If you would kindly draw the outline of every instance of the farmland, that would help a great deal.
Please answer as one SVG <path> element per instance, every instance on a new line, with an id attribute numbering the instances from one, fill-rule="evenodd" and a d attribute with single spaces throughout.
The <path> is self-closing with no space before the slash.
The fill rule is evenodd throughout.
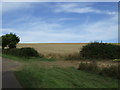
<path id="1" fill-rule="evenodd" d="M 21 43 L 17 45 L 18 48 L 25 47 L 32 47 L 38 51 L 40 53 L 45 55 L 50 54 L 59 54 L 63 55 L 68 54 L 77 53 L 81 50 L 83 46 L 87 44 L 88 43 L 32 43 L 26 44 L 28 43 L 25 44 Z"/>
<path id="2" fill-rule="evenodd" d="M 15 71 L 14 72 L 15 75 L 18 81 L 19 81 L 23 88 L 118 88 L 118 82 L 120 80 L 112 77 L 106 76 L 105 77 L 101 75 L 95 73 L 89 72 L 82 70 L 78 70 L 78 68 L 81 62 L 91 62 L 91 60 L 83 60 L 85 59 L 74 60 L 74 58 L 71 60 L 66 60 L 64 56 L 67 55 L 71 54 L 75 54 L 81 51 L 82 47 L 88 43 L 37 43 L 21 44 L 21 43 L 17 45 L 17 48 L 27 47 L 31 47 L 38 51 L 39 53 L 45 55 L 42 57 L 34 57 L 26 58 L 3 54 L 2 57 L 17 61 L 23 64 L 23 67 L 19 68 L 19 70 Z M 102 68 L 107 67 L 111 65 L 117 66 L 118 64 L 117 62 L 113 62 L 113 61 L 109 59 L 103 60 L 99 60 L 94 59 L 97 63 L 98 66 Z M 64 57 L 57 58 L 51 57 L 53 58 L 43 57 L 48 55 L 52 54 L 54 57 L 54 54 L 60 56 L 58 55 L 62 55 Z M 31 81 L 32 79 L 32 83 Z"/>
<path id="3" fill-rule="evenodd" d="M 117 21 L 118 23 L 118 7 L 120 7 L 120 3 L 112 2 L 101 2 L 103 3 L 95 2 L 84 2 L 88 0 L 86 0 L 83 2 L 75 1 L 73 0 L 65 2 L 61 1 L 58 2 L 53 0 L 53 2 L 48 0 L 40 2 L 29 2 L 29 0 L 24 0 L 25 2 L 19 0 L 19 2 L 13 2 L 9 3 L 7 2 L 3 2 L 2 8 L 3 14 L 2 13 L 3 18 L 2 21 L 3 21 L 1 29 L 2 31 L 0 38 L 0 57 L 2 57 L 2 69 L 3 74 L 2 81 L 2 89 L 15 88 L 19 88 L 27 89 L 32 88 L 37 89 L 48 88 L 72 88 L 76 88 L 80 89 L 85 88 L 98 88 L 119 89 L 120 75 L 120 69 L 117 67 L 120 67 L 120 48 Z"/>
<path id="4" fill-rule="evenodd" d="M 69 54 L 78 53 L 82 48 L 84 46 L 88 44 L 89 43 L 20 43 L 16 46 L 19 48 L 24 47 L 31 47 L 37 50 L 39 53 L 47 55 L 45 54 L 52 54 L 50 53 L 55 54 L 62 54 L 60 55 Z M 116 44 L 119 45 L 117 43 L 113 43 L 111 44 Z"/>

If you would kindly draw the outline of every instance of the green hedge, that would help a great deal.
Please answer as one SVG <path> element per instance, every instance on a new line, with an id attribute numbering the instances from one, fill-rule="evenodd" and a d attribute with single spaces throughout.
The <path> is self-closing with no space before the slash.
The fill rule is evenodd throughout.
<path id="1" fill-rule="evenodd" d="M 27 48 L 17 48 L 9 49 L 5 49 L 4 48 L 3 53 L 16 56 L 23 57 L 38 57 L 39 55 L 39 53 L 33 48 L 25 47 Z"/>
<path id="2" fill-rule="evenodd" d="M 119 59 L 120 57 L 120 46 L 118 45 L 111 44 L 105 43 L 94 42 L 94 43 L 87 44 L 85 47 L 84 45 L 81 51 L 80 50 L 80 55 L 82 58 L 91 59 Z"/>

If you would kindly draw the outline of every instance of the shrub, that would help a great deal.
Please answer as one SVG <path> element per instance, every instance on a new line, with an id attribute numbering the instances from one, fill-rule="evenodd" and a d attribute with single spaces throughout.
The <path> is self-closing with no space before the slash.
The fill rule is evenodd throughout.
<path id="1" fill-rule="evenodd" d="M 92 62 L 81 62 L 79 66 L 78 70 L 83 70 L 92 72 L 90 71 L 94 72 L 97 71 L 98 67 L 97 68 L 97 63 L 94 61 L 90 61 Z"/>
<path id="2" fill-rule="evenodd" d="M 13 48 L 11 49 L 3 49 L 2 52 L 3 53 L 16 56 L 21 55 L 19 54 L 20 50 L 21 49 Z"/>
<path id="3" fill-rule="evenodd" d="M 85 47 L 84 45 L 81 51 L 80 50 L 80 55 L 82 58 L 89 59 L 119 59 L 120 57 L 119 53 L 120 55 L 120 46 L 118 45 L 109 44 L 105 43 L 94 42 L 94 43 L 87 44 Z"/>
<path id="4" fill-rule="evenodd" d="M 27 48 L 19 48 L 5 49 L 4 48 L 3 53 L 12 55 L 22 57 L 38 57 L 39 55 L 37 51 L 33 48 L 25 47 Z"/>
<path id="5" fill-rule="evenodd" d="M 104 76 L 112 77 L 115 78 L 120 79 L 120 69 L 119 68 L 120 64 L 119 64 L 115 66 L 116 65 L 112 65 L 108 67 L 98 67 L 97 63 L 95 61 L 93 62 L 89 62 L 91 63 L 85 62 L 87 63 L 84 62 L 80 63 L 79 68 L 78 66 L 78 70 L 82 70 L 94 73 Z"/>
<path id="6" fill-rule="evenodd" d="M 29 57 L 38 57 L 39 55 L 37 51 L 33 48 L 32 48 L 26 47 L 28 48 L 21 48 L 20 51 L 20 56 Z"/>
<path id="7" fill-rule="evenodd" d="M 102 68 L 102 69 L 99 73 L 100 75 L 112 77 L 120 79 L 120 71 L 119 66 L 111 65 L 113 66 L 107 67 Z"/>

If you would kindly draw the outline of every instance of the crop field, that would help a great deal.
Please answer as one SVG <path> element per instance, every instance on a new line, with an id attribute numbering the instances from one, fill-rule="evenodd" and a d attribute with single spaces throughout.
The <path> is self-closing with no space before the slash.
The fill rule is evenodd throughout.
<path id="1" fill-rule="evenodd" d="M 26 47 L 31 47 L 37 50 L 39 53 L 44 55 L 44 56 L 52 58 L 50 57 L 59 57 L 59 55 L 61 55 L 60 58 L 60 61 L 56 63 L 63 63 L 63 62 L 61 62 L 61 59 L 65 60 L 63 59 L 65 59 L 65 55 L 66 56 L 70 54 L 75 54 L 79 53 L 83 46 L 87 45 L 89 43 L 19 43 L 17 46 L 17 48 Z M 103 60 L 105 61 L 100 60 L 102 61 L 97 61 L 98 65 L 101 67 L 105 67 L 111 65 L 115 65 L 118 63 L 114 63 L 110 60 Z M 75 67 L 78 66 L 78 63 L 82 62 L 80 61 L 73 61 L 75 60 L 73 59 L 72 65 L 75 66 Z M 61 58 L 62 55 L 63 57 L 64 58 Z M 117 43 L 112 43 L 115 44 Z M 64 62 L 65 64 L 67 63 Z M 76 62 L 77 62 L 77 65 L 76 64 Z M 63 64 L 59 64 L 61 65 Z M 88 61 L 89 63 L 89 60 Z M 68 61 L 67 62 L 68 64 Z"/>
<path id="2" fill-rule="evenodd" d="M 25 47 L 32 47 L 38 51 L 40 53 L 45 55 L 48 54 L 58 54 L 62 55 L 69 54 L 77 53 L 81 50 L 83 46 L 87 44 L 88 43 L 32 43 L 26 44 L 28 43 L 25 44 L 21 43 L 17 45 L 18 48 Z"/>

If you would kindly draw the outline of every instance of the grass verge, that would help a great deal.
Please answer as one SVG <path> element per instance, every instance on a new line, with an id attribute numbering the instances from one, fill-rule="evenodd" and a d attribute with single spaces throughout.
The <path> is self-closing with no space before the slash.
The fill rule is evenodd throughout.
<path id="1" fill-rule="evenodd" d="M 13 60 L 21 62 L 26 62 L 30 61 L 28 62 L 41 61 L 50 61 L 48 62 L 57 61 L 53 58 L 48 58 L 50 59 L 46 58 L 42 57 L 43 58 L 39 57 L 36 57 L 24 58 L 10 55 L 4 54 L 0 54 L 0 56 L 4 57 L 2 58 L 7 58 Z"/>
<path id="2" fill-rule="evenodd" d="M 42 63 L 39 61 L 55 61 L 55 59 L 37 58 L 28 58 L 30 59 L 25 58 L 21 58 L 13 56 L 2 54 L 4 55 L 0 55 L 3 57 L 18 61 L 22 62 L 29 63 L 30 60 L 30 64 L 23 66 L 22 69 L 19 70 L 14 72 L 16 76 L 16 77 L 19 81 L 23 87 L 24 88 L 118 88 L 118 79 L 114 79 L 90 73 L 85 72 L 80 70 L 78 70 L 74 68 L 63 68 L 53 67 L 51 68 L 46 65 L 46 67 L 42 67 L 40 63 Z M 39 65 L 35 64 L 38 63 L 39 63 Z"/>
<path id="3" fill-rule="evenodd" d="M 85 72 L 80 70 L 76 70 L 75 68 L 60 68 L 56 67 L 48 68 L 41 68 L 37 66 L 29 66 L 27 67 L 26 67 L 20 70 L 21 71 L 16 71 L 15 74 L 17 78 L 21 84 L 24 88 L 118 88 L 118 81 L 119 80 L 110 78 L 106 77 L 103 77 L 98 75 Z"/>

